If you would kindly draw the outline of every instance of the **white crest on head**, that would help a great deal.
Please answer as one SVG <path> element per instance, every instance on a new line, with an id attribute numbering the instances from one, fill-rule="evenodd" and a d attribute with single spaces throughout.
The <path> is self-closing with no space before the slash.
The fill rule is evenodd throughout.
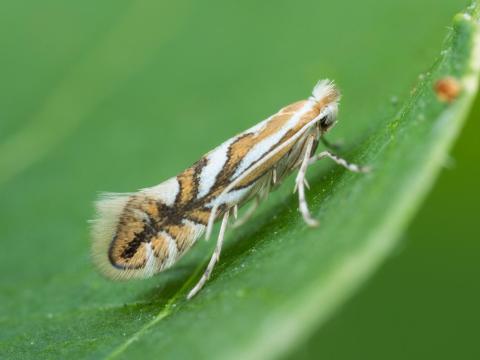
<path id="1" fill-rule="evenodd" d="M 328 79 L 324 79 L 319 81 L 318 81 L 313 90 L 312 94 L 312 98 L 317 101 L 320 101 L 326 97 L 330 97 L 329 96 L 333 97 L 333 102 L 338 102 L 340 99 L 340 94 L 338 90 L 333 81 L 332 81 Z"/>
<path id="2" fill-rule="evenodd" d="M 320 115 L 321 119 L 320 124 L 323 132 L 326 132 L 332 128 L 336 124 L 336 120 L 338 112 L 338 105 L 340 98 L 340 93 L 332 80 L 325 79 L 317 82 L 313 90 L 310 100 L 316 102 L 322 102 L 326 99 L 328 99 L 328 102 L 323 104 L 325 105 Z"/>

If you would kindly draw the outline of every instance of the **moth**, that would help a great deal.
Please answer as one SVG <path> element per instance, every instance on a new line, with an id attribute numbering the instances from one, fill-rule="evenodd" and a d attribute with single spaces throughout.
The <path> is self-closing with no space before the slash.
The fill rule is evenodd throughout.
<path id="1" fill-rule="evenodd" d="M 348 162 L 328 150 L 315 154 L 320 141 L 326 141 L 323 137 L 336 123 L 340 93 L 332 81 L 323 80 L 318 82 L 309 98 L 290 104 L 260 123 L 228 140 L 207 154 L 180 174 L 155 186 L 145 188 L 133 193 L 120 194 L 112 193 L 104 194 L 96 203 L 97 216 L 93 223 L 93 258 L 100 271 L 108 277 L 118 280 L 149 277 L 174 265 L 205 232 L 209 239 L 215 220 L 222 220 L 214 252 L 202 276 L 186 297 L 191 299 L 205 284 L 219 259 L 230 215 L 237 218 L 238 208 L 252 200 L 252 207 L 231 226 L 235 227 L 245 222 L 254 212 L 259 203 L 290 174 L 296 171 L 295 191 L 298 192 L 299 210 L 308 226 L 314 226 L 318 223 L 310 214 L 305 195 L 307 167 L 321 159 L 329 158 L 352 172 L 365 172 L 366 168 Z"/>

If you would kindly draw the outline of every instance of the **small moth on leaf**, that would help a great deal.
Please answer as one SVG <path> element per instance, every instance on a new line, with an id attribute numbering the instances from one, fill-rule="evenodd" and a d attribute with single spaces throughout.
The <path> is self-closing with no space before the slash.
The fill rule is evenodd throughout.
<path id="1" fill-rule="evenodd" d="M 348 162 L 329 151 L 325 151 L 315 154 L 319 141 L 323 141 L 323 135 L 335 125 L 340 95 L 332 81 L 322 80 L 317 83 L 310 97 L 287 106 L 260 123 L 223 143 L 180 174 L 155 186 L 142 189 L 134 193 L 119 194 L 113 193 L 105 194 L 96 202 L 97 218 L 93 222 L 93 257 L 101 272 L 111 278 L 121 280 L 136 278 L 146 278 L 171 267 L 185 254 L 203 233 L 210 237 L 215 220 L 221 219 L 221 226 L 214 252 L 204 273 L 187 297 L 191 298 L 201 289 L 210 276 L 215 265 L 219 259 L 230 214 L 236 215 L 239 207 L 252 200 L 253 204 L 242 219 L 237 220 L 233 227 L 243 224 L 252 214 L 259 203 L 292 172 L 297 171 L 295 190 L 298 192 L 300 212 L 307 225 L 314 226 L 318 223 L 310 214 L 305 197 L 306 177 L 307 168 L 321 158 L 329 158 L 351 171 L 364 173 L 367 169 Z"/>

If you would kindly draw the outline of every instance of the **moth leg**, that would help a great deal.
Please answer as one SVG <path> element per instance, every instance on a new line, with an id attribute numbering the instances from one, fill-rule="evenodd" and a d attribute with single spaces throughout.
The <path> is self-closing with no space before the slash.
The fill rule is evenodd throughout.
<path id="1" fill-rule="evenodd" d="M 210 276 L 216 263 L 218 262 L 223 244 L 224 237 L 228 222 L 229 214 L 229 209 L 223 217 L 219 234 L 214 252 L 205 271 L 200 279 L 194 287 L 190 291 L 187 296 L 187 299 L 190 299 L 198 293 L 202 288 Z"/>
<path id="2" fill-rule="evenodd" d="M 241 226 L 247 222 L 252 216 L 258 207 L 260 202 L 258 196 L 256 196 L 252 205 L 243 215 L 240 219 L 236 220 L 232 225 L 233 228 L 237 228 Z"/>
<path id="3" fill-rule="evenodd" d="M 320 140 L 325 147 L 331 150 L 335 150 L 337 151 L 341 149 L 342 148 L 342 144 L 338 142 L 332 143 L 325 138 L 326 137 L 321 136 L 320 139 Z"/>
<path id="4" fill-rule="evenodd" d="M 312 148 L 314 141 L 314 137 L 309 137 L 306 144 L 305 154 L 296 178 L 296 183 L 295 187 L 298 191 L 299 199 L 299 209 L 302 215 L 304 220 L 308 225 L 313 227 L 318 225 L 318 221 L 313 218 L 312 217 L 309 210 L 305 195 L 306 180 L 305 176 L 306 176 L 307 169 L 310 163 L 310 156 Z"/>
<path id="5" fill-rule="evenodd" d="M 216 218 L 216 216 L 218 209 L 218 205 L 214 205 L 210 213 L 209 219 L 208 221 L 206 230 L 205 235 L 205 240 L 207 240 L 208 241 L 211 235 L 213 228 L 214 223 Z"/>
<path id="6" fill-rule="evenodd" d="M 362 166 L 352 163 L 350 163 L 346 160 L 334 154 L 329 151 L 323 151 L 319 153 L 312 156 L 308 161 L 309 165 L 323 158 L 327 157 L 331 159 L 337 163 L 350 171 L 360 173 L 365 173 L 370 171 L 370 167 L 366 166 Z"/>

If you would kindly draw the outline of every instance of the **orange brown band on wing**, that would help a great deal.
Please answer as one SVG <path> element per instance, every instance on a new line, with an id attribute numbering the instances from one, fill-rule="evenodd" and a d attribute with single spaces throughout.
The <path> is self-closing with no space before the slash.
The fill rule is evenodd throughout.
<path id="1" fill-rule="evenodd" d="M 261 177 L 270 171 L 272 167 L 274 167 L 276 163 L 288 153 L 289 153 L 292 148 L 295 144 L 292 143 L 282 149 L 263 163 L 262 165 L 257 167 L 241 180 L 236 185 L 232 190 L 234 191 L 240 189 L 248 187 L 256 181 Z"/>
<path id="2" fill-rule="evenodd" d="M 160 261 L 162 265 L 168 258 L 169 254 L 169 248 L 168 250 L 169 245 L 168 240 L 165 235 L 161 233 L 157 233 L 157 235 L 153 236 L 150 241 L 153 249 L 154 256 Z"/>
<path id="3" fill-rule="evenodd" d="M 207 160 L 204 156 L 203 158 L 177 176 L 177 180 L 180 188 L 175 203 L 178 206 L 182 206 L 192 202 L 197 196 L 199 188 L 199 177 L 203 168 L 207 165 Z"/>
<path id="4" fill-rule="evenodd" d="M 194 243 L 196 234 L 195 225 L 206 225 L 208 218 L 207 213 L 200 209 L 190 209 L 181 205 L 168 206 L 148 196 L 139 194 L 133 196 L 128 202 L 120 217 L 116 232 L 109 249 L 109 260 L 115 267 L 123 269 L 139 269 L 145 267 L 147 260 L 146 244 L 151 244 L 153 252 L 159 266 L 163 266 L 169 255 L 169 243 L 167 236 L 171 238 L 175 244 L 179 257 Z"/>
<path id="5" fill-rule="evenodd" d="M 295 143 L 293 143 L 284 147 L 273 156 L 271 157 L 260 166 L 255 169 L 241 180 L 233 190 L 237 190 L 249 186 L 273 168 L 279 161 L 281 159 L 290 152 Z M 271 152 L 273 149 L 278 147 L 286 142 L 306 125 L 316 118 L 320 112 L 320 108 L 315 107 L 304 114 L 293 128 L 287 132 L 279 142 L 275 144 L 273 148 L 268 151 L 267 154 Z M 250 165 L 250 167 L 254 166 L 255 164 L 264 159 L 264 157 L 262 157 Z"/>
<path id="6" fill-rule="evenodd" d="M 169 242 L 165 234 L 169 235 L 175 244 L 178 255 L 182 254 L 195 242 L 195 232 L 192 226 L 199 225 L 205 226 L 208 221 L 207 213 L 203 211 L 201 206 L 193 201 L 198 193 L 198 177 L 207 161 L 203 158 L 178 176 L 179 191 L 173 205 L 168 206 L 161 201 L 142 193 L 132 196 L 126 205 L 120 217 L 114 237 L 109 248 L 109 260 L 115 267 L 123 269 L 139 269 L 145 266 L 147 261 L 146 244 L 151 244 L 153 252 L 160 267 L 164 264 L 169 255 Z M 191 221 L 190 225 L 184 221 Z"/>
<path id="7" fill-rule="evenodd" d="M 264 128 L 258 133 L 247 133 L 240 136 L 230 145 L 227 154 L 227 161 L 222 170 L 217 176 L 215 183 L 207 197 L 211 199 L 219 195 L 230 182 L 231 178 L 246 155 L 254 146 L 272 135 L 286 124 L 308 101 L 306 100 L 301 100 L 283 108 L 276 114 L 271 117 L 266 123 Z M 305 114 L 302 118 L 313 118 L 319 113 L 315 106 L 312 110 Z M 275 145 L 277 146 L 287 139 L 283 140 Z"/>

